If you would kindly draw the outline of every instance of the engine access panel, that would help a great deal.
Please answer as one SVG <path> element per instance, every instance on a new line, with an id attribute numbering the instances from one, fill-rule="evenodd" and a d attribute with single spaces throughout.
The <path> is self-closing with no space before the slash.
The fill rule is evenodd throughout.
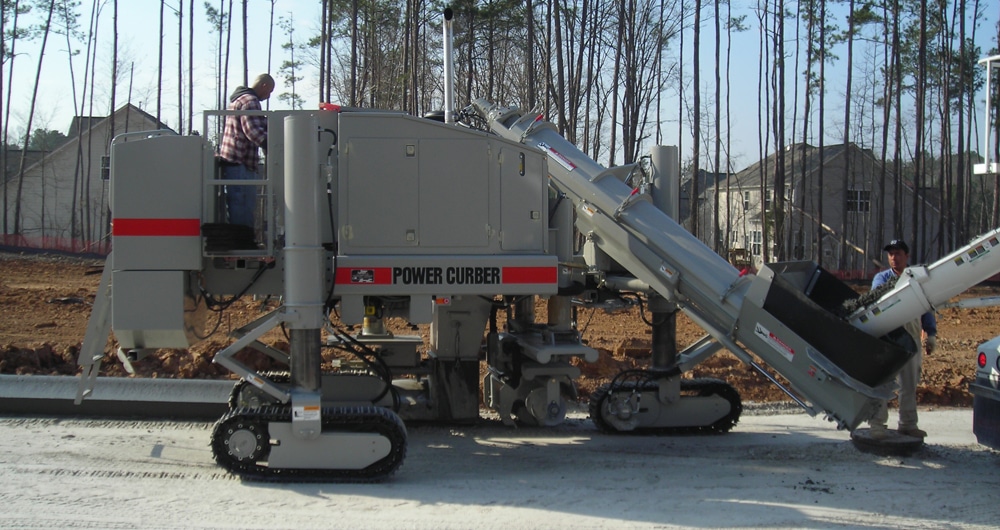
<path id="1" fill-rule="evenodd" d="M 548 207 L 545 156 L 534 149 L 479 131 L 396 113 L 344 112 L 339 117 L 338 200 L 338 247 L 340 255 L 429 254 L 547 254 Z"/>

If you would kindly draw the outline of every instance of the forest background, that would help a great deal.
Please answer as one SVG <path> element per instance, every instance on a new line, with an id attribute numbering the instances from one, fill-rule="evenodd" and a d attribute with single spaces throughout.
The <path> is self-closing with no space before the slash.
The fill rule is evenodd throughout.
<path id="1" fill-rule="evenodd" d="M 915 190 L 936 190 L 940 208 L 921 215 L 941 215 L 946 232 L 940 244 L 948 248 L 1000 223 L 1000 178 L 973 174 L 972 168 L 988 150 L 1000 159 L 1000 129 L 989 146 L 984 133 L 997 109 L 986 109 L 986 71 L 977 61 L 998 53 L 1000 5 L 990 0 L 822 1 L 765 0 L 737 2 L 714 0 L 457 0 L 449 4 L 455 11 L 456 98 L 459 109 L 476 96 L 539 111 L 596 160 L 608 166 L 635 162 L 655 144 L 678 145 L 684 174 L 731 173 L 797 142 L 818 146 L 854 143 L 872 152 Z M 445 2 L 419 0 L 2 0 L 0 94 L 4 165 L 10 168 L 9 151 L 24 146 L 44 150 L 63 140 L 72 116 L 104 116 L 130 102 L 184 135 L 201 129 L 200 111 L 225 107 L 228 94 L 260 72 L 270 71 L 279 82 L 269 109 L 314 108 L 321 102 L 401 110 L 418 115 L 443 108 L 441 25 Z M 788 177 L 777 163 L 768 182 L 780 213 Z M 692 179 L 691 199 L 697 198 L 699 179 Z"/>

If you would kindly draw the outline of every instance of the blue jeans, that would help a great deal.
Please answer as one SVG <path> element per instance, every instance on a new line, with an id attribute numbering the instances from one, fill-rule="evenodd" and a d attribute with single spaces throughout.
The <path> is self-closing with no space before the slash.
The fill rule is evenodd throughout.
<path id="1" fill-rule="evenodd" d="M 225 186 L 226 203 L 229 223 L 245 225 L 254 228 L 254 212 L 256 204 L 257 186 L 249 185 Z M 258 174 L 242 165 L 222 167 L 222 178 L 228 180 L 258 180 Z"/>

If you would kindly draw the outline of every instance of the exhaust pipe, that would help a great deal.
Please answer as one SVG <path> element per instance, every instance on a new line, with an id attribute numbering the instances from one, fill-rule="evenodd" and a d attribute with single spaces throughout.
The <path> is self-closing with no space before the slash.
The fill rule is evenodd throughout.
<path id="1" fill-rule="evenodd" d="M 444 11 L 443 37 L 444 55 L 444 121 L 449 124 L 454 123 L 454 70 L 453 47 L 453 10 L 448 6 Z"/>

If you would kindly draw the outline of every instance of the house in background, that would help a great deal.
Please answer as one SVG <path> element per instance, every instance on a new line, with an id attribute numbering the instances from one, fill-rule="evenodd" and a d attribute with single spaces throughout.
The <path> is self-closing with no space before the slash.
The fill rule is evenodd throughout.
<path id="1" fill-rule="evenodd" d="M 698 173 L 697 186 L 698 204 L 697 208 L 701 208 L 704 202 L 712 199 L 704 194 L 705 190 L 719 186 L 729 175 L 726 173 L 715 173 L 700 169 Z M 691 198 L 693 183 L 696 181 L 688 175 L 684 175 L 681 180 L 679 188 L 679 209 L 680 219 L 684 221 L 682 224 L 690 230 L 691 204 Z"/>
<path id="2" fill-rule="evenodd" d="M 818 147 L 800 143 L 787 146 L 784 153 L 785 197 L 783 241 L 785 259 L 791 260 L 812 260 L 845 278 L 868 278 L 876 271 L 886 266 L 882 250 L 886 242 L 894 238 L 908 239 L 913 220 L 914 188 L 910 183 L 900 180 L 869 151 L 853 144 L 824 146 L 822 161 Z M 756 269 L 766 261 L 774 262 L 778 253 L 774 229 L 774 180 L 778 157 L 776 153 L 719 183 L 717 209 L 714 188 L 704 190 L 697 237 L 714 248 L 716 240 L 725 255 L 744 255 Z M 925 190 L 920 195 L 921 207 L 928 210 L 924 231 L 930 238 L 939 233 L 940 214 L 930 193 L 936 194 L 936 190 Z M 926 263 L 937 259 L 932 241 L 908 242 L 914 255 L 910 260 L 915 263 Z M 714 231 L 716 211 L 719 215 L 718 232 Z M 897 205 L 899 222 L 894 222 Z M 819 183 L 822 166 L 822 188 Z M 765 253 L 765 238 L 769 247 Z"/>
<path id="3" fill-rule="evenodd" d="M 108 181 L 102 177 L 102 161 L 108 156 L 112 134 L 163 129 L 170 130 L 164 124 L 132 104 L 125 104 L 110 117 L 75 117 L 70 126 L 67 141 L 38 159 L 25 169 L 23 180 L 20 184 L 20 220 L 17 224 L 19 231 L 14 233 L 19 181 L 16 167 L 6 181 L 6 220 L 7 232 L 1 237 L 4 245 L 84 252 L 106 253 L 110 249 Z"/>

